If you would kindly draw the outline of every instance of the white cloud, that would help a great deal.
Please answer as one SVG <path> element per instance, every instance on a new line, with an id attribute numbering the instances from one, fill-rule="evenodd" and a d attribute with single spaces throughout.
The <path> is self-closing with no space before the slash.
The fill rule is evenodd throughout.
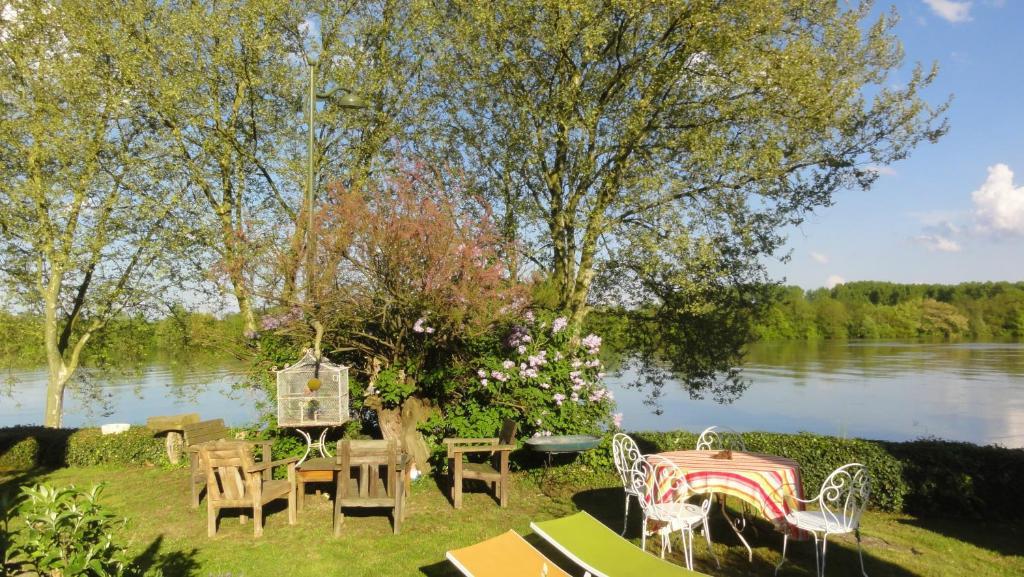
<path id="1" fill-rule="evenodd" d="M 926 247 L 931 251 L 948 252 L 959 252 L 961 248 L 960 244 L 954 240 L 938 234 L 920 235 L 913 239 Z"/>
<path id="2" fill-rule="evenodd" d="M 971 195 L 975 206 L 975 219 L 981 231 L 1000 234 L 1024 235 L 1024 186 L 1015 187 L 1013 181 L 1014 173 L 1007 165 L 1000 163 L 988 168 L 988 177 L 978 190 L 973 191 Z"/>
<path id="3" fill-rule="evenodd" d="M 952 23 L 957 23 L 970 21 L 971 17 L 969 13 L 972 5 L 971 1 L 943 0 L 923 0 L 938 16 Z"/>
<path id="4" fill-rule="evenodd" d="M 811 259 L 820 264 L 828 264 L 829 260 L 828 256 L 821 253 L 815 251 L 811 251 L 809 255 Z"/>
<path id="5" fill-rule="evenodd" d="M 828 277 L 826 281 L 826 288 L 833 288 L 838 285 L 843 284 L 847 281 L 844 278 L 838 275 L 833 274 Z"/>

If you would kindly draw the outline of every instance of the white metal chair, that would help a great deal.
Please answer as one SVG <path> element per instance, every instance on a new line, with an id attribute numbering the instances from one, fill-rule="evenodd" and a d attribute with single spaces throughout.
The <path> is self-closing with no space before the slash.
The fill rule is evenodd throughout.
<path id="1" fill-rule="evenodd" d="M 636 461 L 630 483 L 638 497 L 644 516 L 641 549 L 646 550 L 646 539 L 649 523 L 653 520 L 661 525 L 652 534 L 657 533 L 661 539 L 661 557 L 664 558 L 666 550 L 670 550 L 670 534 L 675 531 L 680 531 L 684 560 L 688 569 L 693 569 L 693 530 L 697 525 L 701 525 L 712 556 L 719 568 L 719 562 L 713 551 L 707 517 L 711 504 L 708 498 L 700 505 L 687 503 L 686 499 L 691 496 L 691 490 L 682 471 L 669 459 L 656 455 L 648 455 Z"/>
<path id="2" fill-rule="evenodd" d="M 624 526 L 621 534 L 624 535 L 628 525 L 628 514 L 631 497 L 639 499 L 642 495 L 637 493 L 632 483 L 631 479 L 636 462 L 643 458 L 634 439 L 623 433 L 618 433 L 613 436 L 612 445 L 614 462 L 618 473 L 623 484 L 625 495 L 625 505 Z"/>
<path id="3" fill-rule="evenodd" d="M 808 500 L 791 498 L 804 504 L 817 504 L 818 510 L 795 510 L 786 515 L 787 523 L 813 534 L 815 542 L 816 570 L 818 577 L 824 577 L 827 540 L 829 534 L 843 534 L 853 532 L 856 536 L 862 575 L 868 577 L 864 568 L 859 527 L 860 516 L 866 507 L 869 498 L 871 481 L 869 472 L 863 464 L 853 463 L 838 468 L 826 478 L 817 496 Z M 776 574 L 785 561 L 788 534 L 784 534 L 782 558 L 774 570 Z"/>
<path id="4" fill-rule="evenodd" d="M 747 451 L 741 434 L 732 429 L 725 427 L 710 426 L 703 431 L 699 437 L 696 446 L 696 450 L 726 450 Z"/>

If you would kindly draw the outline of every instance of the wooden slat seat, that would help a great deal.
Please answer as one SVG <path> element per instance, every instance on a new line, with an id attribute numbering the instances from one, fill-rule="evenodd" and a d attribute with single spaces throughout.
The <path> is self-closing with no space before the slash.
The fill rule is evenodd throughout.
<path id="1" fill-rule="evenodd" d="M 452 502 L 455 509 L 462 506 L 463 479 L 482 480 L 491 487 L 501 507 L 507 507 L 509 488 L 509 478 L 508 461 L 511 451 L 516 449 L 515 442 L 516 422 L 508 420 L 503 425 L 498 438 L 480 438 L 474 439 L 448 438 L 443 441 L 447 448 L 447 453 Z M 476 462 L 466 459 L 466 454 L 487 453 L 492 459 L 488 462 Z"/>
<path id="2" fill-rule="evenodd" d="M 198 508 L 202 491 L 207 481 L 205 470 L 202 466 L 199 457 L 199 451 L 205 444 L 221 441 L 228 441 L 229 432 L 222 418 L 183 424 L 184 446 L 189 457 L 190 471 L 189 479 L 191 500 L 189 505 L 194 509 Z M 245 445 L 251 452 L 253 447 L 258 446 L 262 448 L 261 462 L 270 462 L 272 441 L 255 441 L 231 440 L 231 442 Z M 264 480 L 271 479 L 269 470 L 264 472 Z"/>
<path id="3" fill-rule="evenodd" d="M 279 498 L 286 498 L 288 502 L 288 524 L 296 524 L 295 485 L 295 466 L 298 456 L 277 461 L 254 462 L 248 445 L 230 441 L 206 442 L 197 449 L 206 477 L 208 520 L 208 534 L 211 538 L 216 535 L 219 510 L 227 508 L 253 509 L 254 534 L 257 538 L 263 534 L 263 504 Z M 287 466 L 288 480 L 265 480 L 262 475 L 276 466 Z M 239 520 L 245 521 L 244 513 Z"/>
<path id="4" fill-rule="evenodd" d="M 401 455 L 394 440 L 374 441 L 345 439 L 338 442 L 337 461 L 336 465 L 338 469 L 335 496 L 334 534 L 339 537 L 344 520 L 343 507 L 390 508 L 392 512 L 394 534 L 398 534 L 404 510 L 404 470 L 407 460 Z"/>

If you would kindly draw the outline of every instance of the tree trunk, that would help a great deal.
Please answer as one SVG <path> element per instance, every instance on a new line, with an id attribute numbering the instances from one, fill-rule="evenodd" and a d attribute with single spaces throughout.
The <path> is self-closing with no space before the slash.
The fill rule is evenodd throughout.
<path id="1" fill-rule="evenodd" d="M 44 305 L 45 311 L 43 320 L 44 342 L 46 351 L 48 376 L 47 382 L 44 418 L 44 426 L 50 428 L 60 428 L 62 424 L 64 394 L 69 375 L 59 346 L 57 310 L 61 277 L 56 268 L 51 273 L 49 286 L 44 295 Z"/>
<path id="2" fill-rule="evenodd" d="M 412 397 L 405 400 L 400 408 L 392 409 L 383 408 L 380 399 L 376 397 L 369 397 L 364 405 L 376 411 L 380 428 L 384 439 L 397 441 L 399 445 L 410 457 L 415 468 L 422 474 L 427 475 L 432 471 L 429 462 L 430 453 L 425 440 L 418 429 L 419 424 L 426 420 L 435 409 L 428 400 Z"/>

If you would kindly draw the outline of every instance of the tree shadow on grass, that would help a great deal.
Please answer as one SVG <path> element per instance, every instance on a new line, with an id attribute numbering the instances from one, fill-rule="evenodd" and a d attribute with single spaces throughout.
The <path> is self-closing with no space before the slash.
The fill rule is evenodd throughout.
<path id="1" fill-rule="evenodd" d="M 899 519 L 900 524 L 912 526 L 932 532 L 1006 556 L 1024 556 L 1024 524 L 1019 522 L 964 520 L 936 518 L 914 518 Z"/>
<path id="2" fill-rule="evenodd" d="M 193 577 L 198 575 L 199 564 L 196 558 L 198 550 L 194 548 L 188 551 L 171 551 L 163 553 L 159 552 L 163 543 L 163 535 L 156 538 L 148 547 L 133 560 L 133 564 L 139 569 L 140 575 L 153 570 L 163 577 Z"/>

